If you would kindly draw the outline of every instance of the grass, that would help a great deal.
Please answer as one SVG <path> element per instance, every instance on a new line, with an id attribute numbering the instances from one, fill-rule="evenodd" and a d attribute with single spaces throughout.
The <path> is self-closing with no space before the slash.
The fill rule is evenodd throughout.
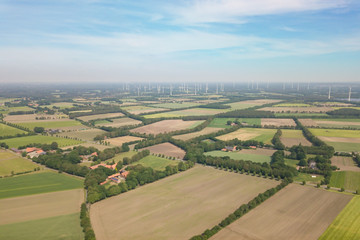
<path id="1" fill-rule="evenodd" d="M 76 131 L 64 132 L 56 135 L 64 137 L 65 136 L 66 136 L 70 138 L 77 139 L 85 140 L 89 141 L 93 141 L 93 140 L 97 135 L 101 135 L 105 133 L 106 132 L 100 129 L 94 128 L 92 129 L 88 129 L 80 131 Z"/>
<path id="2" fill-rule="evenodd" d="M 279 103 L 281 104 L 277 104 L 272 107 L 310 107 L 313 105 L 302 103 Z"/>
<path id="3" fill-rule="evenodd" d="M 198 126 L 204 122 L 205 121 L 198 121 L 196 122 L 187 128 L 188 129 L 192 129 Z"/>
<path id="4" fill-rule="evenodd" d="M 83 125 L 79 122 L 74 120 L 68 120 L 64 121 L 37 121 L 33 122 L 17 123 L 19 125 L 27 128 L 31 130 L 32 130 L 36 127 L 43 127 L 47 129 L 50 128 L 56 128 L 67 127 L 78 126 Z"/>
<path id="5" fill-rule="evenodd" d="M 356 143 L 340 142 L 326 142 L 326 144 L 331 146 L 334 147 L 335 151 L 342 152 L 356 152 L 360 151 L 360 143 Z"/>
<path id="6" fill-rule="evenodd" d="M 360 190 L 360 172 L 343 171 L 339 171 L 337 172 L 333 172 L 330 180 L 330 184 L 329 185 L 333 187 L 343 188 L 347 190 Z"/>
<path id="7" fill-rule="evenodd" d="M 172 166 L 176 165 L 181 161 L 176 160 L 172 160 L 164 158 L 151 155 L 149 155 L 139 161 L 134 163 L 133 165 L 141 164 L 142 165 L 145 167 L 150 167 L 154 169 L 155 170 L 161 170 L 159 171 L 165 170 L 165 167 L 169 165 L 173 165 Z"/>
<path id="8" fill-rule="evenodd" d="M 319 175 L 303 173 L 299 173 L 297 177 L 296 175 L 293 179 L 294 181 L 301 182 L 306 181 L 307 183 L 311 183 L 316 184 L 321 182 L 324 178 L 323 176 Z M 318 176 L 316 178 L 312 178 L 312 175 Z"/>
<path id="9" fill-rule="evenodd" d="M 176 111 L 172 111 L 168 112 L 154 114 L 144 115 L 145 118 L 168 118 L 173 117 L 192 116 L 197 116 L 210 115 L 214 115 L 218 113 L 225 112 L 229 111 L 229 109 L 219 109 L 201 108 L 191 108 L 193 109 L 188 109 Z"/>
<path id="10" fill-rule="evenodd" d="M 281 129 L 282 133 L 281 137 L 286 138 L 295 138 L 302 139 L 304 138 L 303 134 L 301 130 L 285 129 Z"/>
<path id="11" fill-rule="evenodd" d="M 34 111 L 36 110 L 27 106 L 22 106 L 20 107 L 11 107 L 9 108 L 9 112 L 25 111 Z"/>
<path id="12" fill-rule="evenodd" d="M 332 137 L 353 138 L 360 138 L 360 130 L 352 130 L 334 129 L 325 129 L 309 128 L 310 132 L 317 136 Z"/>
<path id="13" fill-rule="evenodd" d="M 128 151 L 130 152 L 125 152 L 118 154 L 113 158 L 109 160 L 105 161 L 108 163 L 111 163 L 112 161 L 117 162 L 124 160 L 122 159 L 126 157 L 130 158 L 136 154 L 138 153 L 134 151 Z"/>
<path id="14" fill-rule="evenodd" d="M 358 195 L 352 199 L 327 229 L 319 239 L 319 240 L 334 239 L 360 239 L 360 210 L 359 212 L 360 206 L 360 197 Z"/>
<path id="15" fill-rule="evenodd" d="M 227 126 L 227 121 L 234 121 L 237 119 L 235 118 L 216 118 L 212 120 L 212 121 L 208 126 L 208 127 L 221 128 L 228 128 L 233 127 L 228 125 Z M 246 123 L 250 125 L 261 125 L 261 119 L 259 118 L 238 118 L 237 120 L 241 123 Z"/>
<path id="16" fill-rule="evenodd" d="M 299 161 L 300 160 L 297 160 L 285 158 L 284 160 L 286 165 L 296 168 Z"/>
<path id="17" fill-rule="evenodd" d="M 245 160 L 245 161 L 249 160 L 249 161 L 262 163 L 265 162 L 270 163 L 271 159 L 269 156 L 254 154 L 245 154 L 238 152 L 232 152 L 214 151 L 210 151 L 212 152 L 208 152 L 204 154 L 207 155 L 215 157 L 228 157 L 235 160 Z"/>
<path id="18" fill-rule="evenodd" d="M 231 110 L 236 110 L 245 109 L 258 105 L 258 104 L 251 103 L 235 102 L 234 103 L 224 104 L 230 106 L 231 108 Z"/>
<path id="19" fill-rule="evenodd" d="M 55 240 L 80 240 L 84 239 L 84 235 L 80 226 L 80 222 L 79 213 L 72 214 L 59 216 L 35 220 L 17 223 L 2 225 L 0 225 L 0 233 L 1 231 L 0 239 L 8 240 L 13 239 L 31 240 L 35 239 L 40 240 L 46 240 L 50 239 Z"/>
<path id="20" fill-rule="evenodd" d="M 72 189 L 83 188 L 83 182 L 80 178 L 71 177 L 67 175 L 53 172 L 42 172 L 38 173 L 23 175 L 0 179 L 0 199 L 36 194 L 66 190 Z"/>
<path id="21" fill-rule="evenodd" d="M 35 136 L 30 136 L 14 138 L 3 140 L 10 148 L 17 148 L 21 146 L 25 146 L 29 144 L 35 143 L 46 144 L 50 144 L 53 142 L 57 142 L 60 148 L 61 147 L 65 147 L 67 146 L 74 145 L 82 143 L 82 141 L 75 140 L 71 139 L 52 137 L 53 136 L 33 135 Z"/>
<path id="22" fill-rule="evenodd" d="M 9 126 L 5 124 L 0 123 L 0 137 L 9 136 L 16 136 L 14 135 L 19 134 L 26 133 L 25 131 Z"/>
<path id="23" fill-rule="evenodd" d="M 267 144 L 271 144 L 271 140 L 276 132 L 276 129 L 272 129 L 252 128 L 240 128 L 239 130 L 217 137 L 217 138 L 224 141 L 233 139 L 237 138 L 240 140 L 254 140 L 266 143 Z"/>
<path id="24" fill-rule="evenodd" d="M 28 171 L 32 171 L 39 166 L 28 160 L 27 160 L 9 152 L 0 152 L 0 176 L 6 176 L 11 175 L 12 172 L 17 173 Z"/>

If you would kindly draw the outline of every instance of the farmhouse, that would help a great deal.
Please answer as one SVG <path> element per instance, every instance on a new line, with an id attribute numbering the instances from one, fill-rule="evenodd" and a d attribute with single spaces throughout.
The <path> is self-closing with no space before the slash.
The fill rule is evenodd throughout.
<path id="1" fill-rule="evenodd" d="M 224 146 L 226 147 L 221 150 L 226 152 L 230 151 L 231 153 L 232 151 L 236 151 L 236 146 L 230 147 L 232 146 Z"/>
<path id="2" fill-rule="evenodd" d="M 115 169 L 117 164 L 116 163 L 112 165 L 108 165 L 103 163 L 101 163 L 90 167 L 91 170 L 93 170 L 101 166 L 111 169 Z"/>

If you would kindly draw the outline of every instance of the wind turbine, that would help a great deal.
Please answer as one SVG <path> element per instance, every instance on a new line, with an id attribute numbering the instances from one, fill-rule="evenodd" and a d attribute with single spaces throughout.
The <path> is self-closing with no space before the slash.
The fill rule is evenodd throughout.
<path id="1" fill-rule="evenodd" d="M 329 86 L 328 97 L 329 101 L 331 97 L 331 86 Z"/>
<path id="2" fill-rule="evenodd" d="M 349 90 L 348 100 L 350 103 L 351 99 L 351 87 L 350 85 Z"/>

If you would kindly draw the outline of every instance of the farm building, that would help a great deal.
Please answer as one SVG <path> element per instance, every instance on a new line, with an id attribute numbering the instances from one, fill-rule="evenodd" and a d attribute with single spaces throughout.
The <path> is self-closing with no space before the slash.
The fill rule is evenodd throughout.
<path id="1" fill-rule="evenodd" d="M 236 146 L 230 147 L 232 146 L 224 146 L 226 147 L 221 150 L 226 152 L 230 151 L 231 153 L 232 151 L 236 151 Z"/>
<path id="2" fill-rule="evenodd" d="M 102 163 L 89 167 L 92 171 L 93 170 L 101 166 L 111 169 L 115 169 L 117 164 L 116 163 L 112 165 L 108 165 L 103 163 Z"/>

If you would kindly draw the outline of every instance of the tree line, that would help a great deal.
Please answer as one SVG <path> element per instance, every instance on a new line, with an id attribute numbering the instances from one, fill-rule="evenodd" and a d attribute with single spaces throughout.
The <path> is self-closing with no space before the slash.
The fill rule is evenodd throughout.
<path id="1" fill-rule="evenodd" d="M 86 240 L 96 240 L 95 234 L 92 228 L 90 219 L 89 212 L 87 208 L 86 203 L 82 203 L 80 211 L 80 224 L 83 229 L 84 235 L 85 235 L 84 238 Z"/>

